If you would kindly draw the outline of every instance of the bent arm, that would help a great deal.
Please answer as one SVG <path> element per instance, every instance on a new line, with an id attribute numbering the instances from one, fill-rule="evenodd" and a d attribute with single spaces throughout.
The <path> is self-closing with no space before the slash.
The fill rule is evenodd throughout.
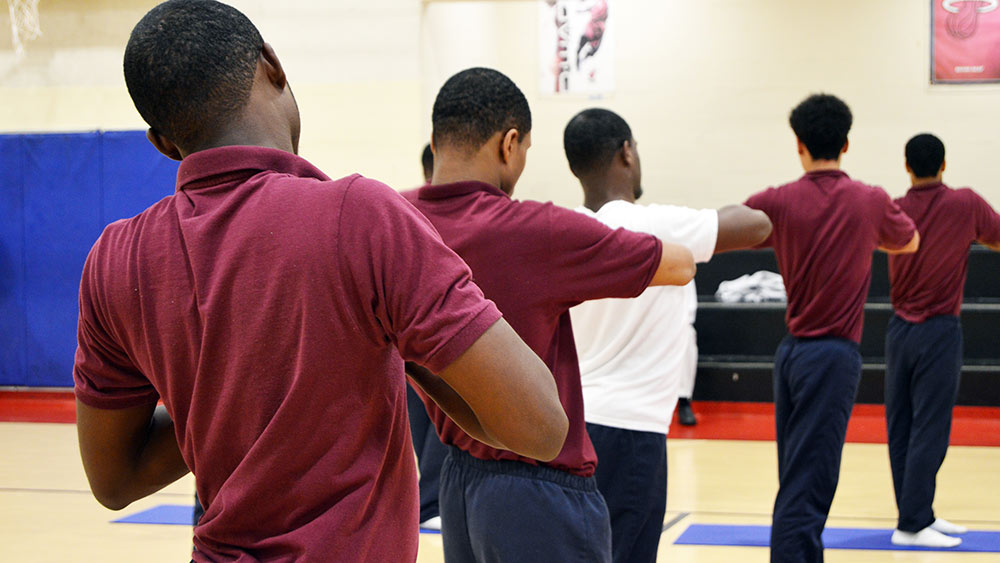
<path id="1" fill-rule="evenodd" d="M 919 249 L 920 237 L 919 232 L 914 231 L 914 235 L 906 245 L 898 249 L 893 249 L 882 247 L 878 248 L 888 254 L 909 254 L 914 253 Z"/>
<path id="2" fill-rule="evenodd" d="M 696 268 L 692 252 L 686 247 L 671 243 L 663 242 L 660 263 L 649 285 L 654 286 L 670 285 L 681 286 L 685 285 L 692 280 L 696 272 Z"/>
<path id="3" fill-rule="evenodd" d="M 78 438 L 83 465 L 94 496 L 102 505 L 113 510 L 120 510 L 134 501 L 156 492 L 189 472 L 180 452 L 175 436 L 173 423 L 163 406 L 148 405 L 114 410 L 94 408 L 76 400 Z"/>
<path id="4" fill-rule="evenodd" d="M 492 447 L 500 449 L 509 449 L 484 430 L 475 413 L 466 401 L 445 381 L 424 367 L 411 362 L 406 362 L 405 370 L 411 381 L 416 385 L 436 403 L 441 408 L 443 412 L 468 434 L 475 439 Z"/>
<path id="5" fill-rule="evenodd" d="M 438 374 L 441 380 L 460 397 L 469 410 L 458 404 L 459 415 L 464 419 L 455 421 L 477 430 L 468 417 L 474 417 L 487 444 L 497 444 L 520 455 L 543 461 L 552 461 L 562 449 L 568 430 L 569 423 L 560 401 L 554 378 L 543 362 L 520 338 L 504 319 L 500 319 L 495 323 L 458 358 Z M 447 408 L 452 409 L 455 405 L 446 398 Z M 447 412 L 446 405 L 438 404 Z"/>
<path id="6" fill-rule="evenodd" d="M 714 252 L 719 253 L 733 250 L 751 248 L 763 242 L 770 235 L 772 228 L 772 223 L 766 214 L 762 211 L 742 205 L 729 205 L 717 210 L 718 216 L 718 233 Z"/>

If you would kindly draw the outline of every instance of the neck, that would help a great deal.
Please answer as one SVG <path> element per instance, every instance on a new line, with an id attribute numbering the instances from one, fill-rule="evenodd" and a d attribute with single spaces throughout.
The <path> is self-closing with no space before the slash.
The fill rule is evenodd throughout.
<path id="1" fill-rule="evenodd" d="M 916 177 L 911 175 L 911 187 L 920 187 L 932 184 L 941 183 L 942 181 L 942 176 L 938 175 L 933 177 Z"/>
<path id="2" fill-rule="evenodd" d="M 821 160 L 803 159 L 803 167 L 806 172 L 836 170 L 840 170 L 840 160 Z"/>
<path id="3" fill-rule="evenodd" d="M 584 192 L 584 206 L 592 211 L 596 212 L 608 202 L 617 201 L 635 202 L 635 189 L 631 186 L 632 180 L 626 177 L 615 177 L 620 175 L 607 173 L 586 175 L 578 177 Z"/>
<path id="4" fill-rule="evenodd" d="M 502 190 L 509 195 L 513 192 L 512 186 L 507 190 L 503 184 L 500 172 L 494 162 L 484 157 L 485 153 L 481 151 L 469 154 L 459 150 L 441 148 L 435 156 L 434 169 L 430 183 L 438 185 L 460 182 L 476 181 L 488 184 Z"/>

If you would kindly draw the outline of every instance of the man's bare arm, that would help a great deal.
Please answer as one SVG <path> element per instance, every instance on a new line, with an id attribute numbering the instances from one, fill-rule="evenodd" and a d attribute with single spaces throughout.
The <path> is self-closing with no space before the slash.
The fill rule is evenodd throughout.
<path id="1" fill-rule="evenodd" d="M 692 252 L 686 247 L 671 243 L 663 242 L 660 263 L 649 285 L 654 286 L 668 285 L 683 286 L 692 280 L 696 272 L 696 268 Z"/>
<path id="2" fill-rule="evenodd" d="M 772 229 L 772 223 L 764 212 L 741 205 L 730 205 L 718 209 L 718 234 L 714 252 L 717 253 L 740 249 L 752 248 L 767 239 Z"/>
<path id="3" fill-rule="evenodd" d="M 562 449 L 568 430 L 568 420 L 561 404 L 553 377 L 545 365 L 504 320 L 500 318 L 469 349 L 437 375 L 467 404 L 468 411 L 462 413 L 463 418 L 473 414 L 489 444 L 501 444 L 506 449 L 524 456 L 543 461 L 552 461 Z M 467 418 L 463 423 L 474 427 Z M 446 404 L 450 399 L 442 397 Z M 439 398 L 430 393 L 435 401 Z"/>
<path id="4" fill-rule="evenodd" d="M 173 422 L 164 408 L 151 405 L 112 410 L 91 407 L 77 400 L 76 404 L 78 437 L 83 465 L 94 496 L 102 505 L 113 510 L 120 510 L 134 501 L 156 492 L 189 472 L 177 445 Z"/>
<path id="5" fill-rule="evenodd" d="M 443 412 L 468 434 L 475 439 L 497 449 L 507 449 L 507 447 L 485 432 L 482 427 L 475 413 L 464 399 L 442 379 L 422 366 L 407 361 L 405 369 L 412 382 L 416 385 L 433 400 L 441 408 Z"/>
<path id="6" fill-rule="evenodd" d="M 883 247 L 879 247 L 878 249 L 889 254 L 909 254 L 914 253 L 919 249 L 920 237 L 919 232 L 915 231 L 913 237 L 904 247 L 897 249 L 891 249 Z"/>

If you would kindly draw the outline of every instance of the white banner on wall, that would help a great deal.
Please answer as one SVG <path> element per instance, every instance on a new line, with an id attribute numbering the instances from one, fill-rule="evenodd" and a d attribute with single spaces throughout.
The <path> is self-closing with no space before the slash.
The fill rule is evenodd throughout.
<path id="1" fill-rule="evenodd" d="M 541 88 L 543 94 L 594 94 L 609 93 L 614 90 L 615 69 L 614 62 L 615 17 L 611 9 L 612 0 L 539 0 L 539 17 Z"/>

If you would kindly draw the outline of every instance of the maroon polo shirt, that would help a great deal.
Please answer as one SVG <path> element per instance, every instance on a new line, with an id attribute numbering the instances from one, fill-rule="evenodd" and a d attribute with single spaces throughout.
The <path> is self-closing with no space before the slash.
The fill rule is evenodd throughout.
<path id="1" fill-rule="evenodd" d="M 794 182 L 758 193 L 748 199 L 745 205 L 766 212 L 773 225 L 772 234 L 759 246 L 773 247 L 788 296 L 786 321 L 789 333 L 798 337 L 834 336 L 859 342 L 862 334 L 864 305 L 871 277 L 871 256 L 876 247 L 901 248 L 911 240 L 915 232 L 914 224 L 882 189 L 853 180 L 840 170 L 810 172 Z"/>
<path id="2" fill-rule="evenodd" d="M 559 456 L 545 465 L 581 476 L 592 476 L 598 460 L 586 431 L 578 361 L 568 310 L 583 301 L 608 297 L 636 297 L 651 282 L 660 262 L 662 246 L 657 238 L 624 230 L 612 230 L 590 217 L 547 203 L 516 201 L 494 186 L 478 182 L 461 183 L 424 187 L 407 196 L 432 222 L 446 243 L 460 255 L 472 269 L 474 280 L 502 311 L 505 319 L 553 373 L 563 407 L 569 420 L 569 433 Z M 425 397 L 425 403 L 443 441 L 462 449 L 477 458 L 491 460 L 516 460 L 535 465 L 539 462 L 507 451 L 491 448 L 471 438 Z"/>
<path id="3" fill-rule="evenodd" d="M 904 197 L 894 200 L 913 219 L 921 235 L 920 249 L 914 254 L 889 256 L 889 267 L 892 303 L 897 315 L 910 322 L 922 322 L 931 317 L 942 315 L 959 315 L 968 265 L 967 255 L 970 244 L 975 241 L 991 244 L 1000 243 L 1000 216 L 972 189 L 952 189 L 942 183 L 937 182 L 911 188 Z"/>
<path id="4" fill-rule="evenodd" d="M 438 370 L 447 367 L 501 316 L 471 280 L 467 266 L 442 242 L 429 222 L 389 187 L 358 175 L 333 181 L 303 159 L 286 152 L 258 147 L 224 147 L 191 154 L 180 163 L 177 191 L 134 218 L 111 223 L 93 247 L 84 267 L 80 296 L 79 344 L 74 371 L 77 398 L 94 408 L 117 409 L 154 403 L 161 397 L 175 424 L 179 446 L 208 510 L 195 530 L 196 561 L 414 561 L 418 542 L 418 506 L 415 469 L 408 429 L 402 357 Z"/>

